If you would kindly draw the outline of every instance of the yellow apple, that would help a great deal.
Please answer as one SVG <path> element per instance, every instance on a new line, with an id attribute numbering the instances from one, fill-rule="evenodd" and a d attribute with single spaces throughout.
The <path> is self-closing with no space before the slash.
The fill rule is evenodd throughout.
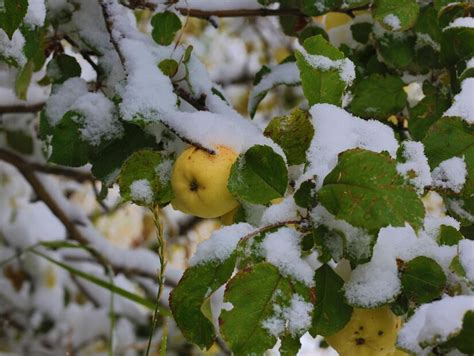
<path id="1" fill-rule="evenodd" d="M 350 356 L 354 355 L 361 356 L 391 356 L 404 354 L 395 348 L 395 344 L 398 332 L 401 326 L 401 319 L 394 314 L 389 307 L 382 307 L 373 309 L 362 309 L 354 308 L 352 316 L 350 320 L 343 329 L 325 339 L 341 356 Z"/>
<path id="2" fill-rule="evenodd" d="M 230 193 L 227 188 L 227 183 L 232 165 L 236 160 L 238 155 L 232 150 L 223 146 L 216 146 L 216 154 L 212 155 L 201 149 L 194 147 L 190 147 L 183 151 L 177 159 L 173 167 L 171 179 L 171 184 L 174 195 L 171 203 L 174 208 L 188 214 L 204 218 L 215 218 L 223 215 L 238 207 L 238 202 Z"/>

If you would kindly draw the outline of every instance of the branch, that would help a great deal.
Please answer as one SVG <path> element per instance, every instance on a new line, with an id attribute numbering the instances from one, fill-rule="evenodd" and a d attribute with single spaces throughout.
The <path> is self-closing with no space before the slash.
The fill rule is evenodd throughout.
<path id="1" fill-rule="evenodd" d="M 45 105 L 44 101 L 39 103 L 27 105 L 12 105 L 0 106 L 0 114 L 7 113 L 35 113 L 42 110 Z"/>

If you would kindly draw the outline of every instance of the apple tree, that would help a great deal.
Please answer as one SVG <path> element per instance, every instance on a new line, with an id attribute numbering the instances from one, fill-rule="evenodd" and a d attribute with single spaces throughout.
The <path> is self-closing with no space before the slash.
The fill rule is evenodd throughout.
<path id="1" fill-rule="evenodd" d="M 297 355 L 304 337 L 323 338 L 342 355 L 474 354 L 474 6 L 471 1 L 433 0 L 215 0 L 0 0 L 0 158 L 22 189 L 5 179 L 0 234 L 3 270 L 0 313 L 10 323 L 4 338 L 35 350 L 77 350 L 98 337 L 106 340 L 109 354 L 133 354 L 159 348 L 162 355 L 171 350 L 171 336 L 179 333 L 198 348 L 242 355 L 261 355 L 271 348 L 285 355 Z M 157 237 L 154 243 L 121 249 L 102 236 L 96 218 L 67 194 L 86 182 L 105 211 L 112 191 L 118 187 L 117 209 L 126 202 L 141 207 Z M 184 219 L 220 219 L 219 226 L 183 263 L 183 272 L 168 261 L 174 244 L 165 212 L 170 211 Z M 41 219 L 17 221 L 10 194 L 14 189 L 27 200 L 39 201 L 58 226 L 41 229 Z M 42 281 L 51 265 L 61 282 L 48 290 Z M 54 294 L 60 303 L 46 302 Z M 87 303 L 72 297 L 79 292 Z M 87 334 L 87 324 L 96 324 Z"/>

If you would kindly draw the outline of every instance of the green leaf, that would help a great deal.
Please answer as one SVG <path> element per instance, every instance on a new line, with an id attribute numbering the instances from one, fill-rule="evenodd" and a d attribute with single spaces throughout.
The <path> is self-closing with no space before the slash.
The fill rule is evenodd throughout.
<path id="1" fill-rule="evenodd" d="M 341 7 L 343 0 L 317 0 L 319 1 L 311 0 L 303 0 L 303 5 L 302 10 L 305 15 L 312 16 L 316 16 L 324 14 L 332 10 L 335 10 Z"/>
<path id="2" fill-rule="evenodd" d="M 371 23 L 365 22 L 366 23 L 362 22 L 363 23 L 357 23 L 353 24 L 350 28 L 353 38 L 357 41 L 363 44 L 367 43 L 370 37 L 370 35 L 372 31 L 373 26 Z"/>
<path id="3" fill-rule="evenodd" d="M 3 6 L 0 6 L 0 28 L 4 30 L 10 39 L 11 39 L 14 33 L 19 27 L 23 20 L 26 14 L 28 6 L 28 0 L 3 0 L 2 3 Z"/>
<path id="4" fill-rule="evenodd" d="M 308 26 L 302 30 L 298 35 L 298 40 L 301 45 L 303 45 L 306 39 L 319 35 L 321 35 L 325 40 L 329 41 L 329 37 L 324 29 L 320 27 L 316 26 Z"/>
<path id="5" fill-rule="evenodd" d="M 454 272 L 457 276 L 462 277 L 466 277 L 466 273 L 464 268 L 462 264 L 458 255 L 456 255 L 452 260 L 450 264 L 449 269 Z"/>
<path id="6" fill-rule="evenodd" d="M 455 27 L 443 30 L 441 44 L 441 52 L 444 59 L 450 64 L 454 64 L 460 60 L 467 59 L 474 57 L 474 28 L 462 27 Z"/>
<path id="7" fill-rule="evenodd" d="M 381 120 L 388 118 L 391 115 L 402 111 L 406 104 L 407 99 L 407 95 L 403 89 L 405 85 L 399 77 L 390 75 L 383 76 L 379 74 L 372 74 L 371 76 L 356 83 L 353 89 L 353 98 L 348 109 L 355 115 L 365 118 L 375 118 Z"/>
<path id="8" fill-rule="evenodd" d="M 450 100 L 442 93 L 443 92 L 427 83 L 423 86 L 423 90 L 425 97 L 416 105 L 412 108 L 409 108 L 409 114 L 408 129 L 414 139 L 419 141 L 423 139 L 431 125 L 441 118 L 442 114 L 450 107 Z"/>
<path id="9" fill-rule="evenodd" d="M 392 160 L 387 153 L 377 153 L 360 149 L 354 149 L 340 153 L 338 165 L 326 176 L 323 186 L 318 193 L 318 197 L 321 204 L 338 219 L 344 220 L 353 226 L 365 229 L 372 234 L 377 234 L 380 228 L 387 226 L 404 226 L 407 222 L 416 229 L 421 227 L 425 212 L 423 204 L 411 186 L 406 185 L 403 178 L 396 171 L 396 161 Z"/>
<path id="10" fill-rule="evenodd" d="M 170 178 L 171 162 L 164 159 L 159 152 L 150 150 L 141 150 L 133 153 L 126 161 L 123 165 L 120 174 L 118 182 L 119 183 L 121 196 L 126 200 L 130 200 L 139 205 L 149 206 L 153 206 L 158 203 L 164 204 L 170 201 L 172 196 L 172 192 L 170 182 Z M 134 196 L 132 187 L 135 182 L 141 180 L 147 181 L 151 190 L 152 196 L 148 197 Z M 165 168 L 160 173 L 160 166 Z M 168 167 L 160 165 L 168 165 Z"/>
<path id="11" fill-rule="evenodd" d="M 12 148 L 20 153 L 28 155 L 33 153 L 33 141 L 32 136 L 22 130 L 12 130 L 10 131 L 6 131 L 6 136 L 7 144 Z"/>
<path id="12" fill-rule="evenodd" d="M 153 28 L 152 32 L 152 36 L 155 42 L 161 45 L 170 45 L 173 41 L 176 34 L 181 28 L 181 22 L 178 16 L 171 12 L 165 11 L 165 12 L 154 15 L 151 22 Z"/>
<path id="13" fill-rule="evenodd" d="M 162 72 L 166 75 L 170 77 L 173 77 L 176 73 L 178 69 L 178 62 L 177 62 L 173 59 L 164 59 L 159 63 L 159 67 Z"/>
<path id="14" fill-rule="evenodd" d="M 399 70 L 414 70 L 414 63 L 416 54 L 415 49 L 416 37 L 411 35 L 399 36 L 390 33 L 386 33 L 380 38 L 378 38 L 378 52 L 388 67 Z"/>
<path id="15" fill-rule="evenodd" d="M 192 342 L 203 348 L 210 348 L 214 342 L 215 336 L 214 326 L 202 312 L 201 308 L 206 298 L 213 292 L 226 282 L 231 276 L 235 266 L 236 258 L 234 254 L 223 262 L 209 262 L 191 267 L 187 269 L 177 286 L 172 292 L 170 296 L 170 305 L 173 316 L 179 328 L 188 341 Z"/>
<path id="16" fill-rule="evenodd" d="M 53 84 L 58 84 L 62 83 L 68 79 L 74 77 L 79 77 L 81 74 L 81 68 L 79 64 L 75 58 L 66 54 L 60 54 L 52 59 L 47 66 L 47 75 Z"/>
<path id="17" fill-rule="evenodd" d="M 323 60 L 325 65 L 317 66 L 308 59 L 305 55 L 298 51 L 295 52 L 297 65 L 300 71 L 301 80 L 304 94 L 311 106 L 317 103 L 328 103 L 340 106 L 342 103 L 342 98 L 345 90 L 348 84 L 341 77 L 342 66 L 344 65 L 344 54 L 328 42 L 320 35 L 309 38 L 304 42 L 304 46 L 309 55 L 316 55 L 322 57 L 314 57 Z M 325 68 L 328 61 L 332 63 L 332 67 Z"/>
<path id="18" fill-rule="evenodd" d="M 463 236 L 458 230 L 451 226 L 445 225 L 441 225 L 440 227 L 440 231 L 437 238 L 438 242 L 442 245 L 453 246 L 457 245 L 459 241 L 463 239 Z"/>
<path id="19" fill-rule="evenodd" d="M 296 356 L 301 347 L 300 337 L 294 337 L 290 334 L 287 334 L 280 338 L 281 340 L 281 345 L 279 350 L 281 356 Z"/>
<path id="20" fill-rule="evenodd" d="M 455 336 L 455 337 L 448 341 L 449 345 L 456 347 L 458 350 L 467 355 L 471 355 L 474 354 L 474 342 L 473 344 L 474 336 L 474 310 L 468 310 L 464 315 L 463 319 L 462 328 L 459 334 Z"/>
<path id="21" fill-rule="evenodd" d="M 425 147 L 425 154 L 428 159 L 429 164 L 432 170 L 439 165 L 442 161 L 455 157 L 464 157 L 466 163 L 467 173 L 466 182 L 463 188 L 462 193 L 468 196 L 474 193 L 474 129 L 462 119 L 454 117 L 444 117 L 436 122 L 431 126 L 422 142 Z"/>
<path id="22" fill-rule="evenodd" d="M 108 145 L 95 156 L 92 161 L 92 172 L 95 177 L 105 182 L 109 185 L 114 181 L 120 169 L 125 161 L 132 153 L 141 149 L 149 148 L 150 149 L 157 148 L 155 137 L 145 133 L 142 129 L 135 125 L 125 124 L 124 125 L 124 136 L 115 140 Z"/>
<path id="23" fill-rule="evenodd" d="M 304 163 L 306 160 L 306 153 L 311 143 L 311 141 L 314 135 L 314 129 L 309 117 L 308 112 L 297 108 L 292 111 L 290 115 L 276 117 L 272 119 L 265 129 L 264 135 L 269 137 L 282 148 L 286 156 L 289 165 L 295 165 Z"/>
<path id="24" fill-rule="evenodd" d="M 18 72 L 15 84 L 15 93 L 18 98 L 22 100 L 27 100 L 27 94 L 33 73 L 34 65 L 33 61 L 28 61 L 22 69 Z"/>
<path id="25" fill-rule="evenodd" d="M 347 304 L 344 297 L 344 293 L 342 289 L 344 282 L 340 276 L 330 267 L 326 264 L 317 269 L 314 277 L 316 289 L 316 302 L 312 322 L 312 326 L 310 330 L 311 335 L 315 337 L 317 335 L 328 336 L 333 334 L 342 329 L 351 318 L 353 308 Z"/>
<path id="26" fill-rule="evenodd" d="M 24 24 L 20 29 L 25 39 L 25 43 L 23 47 L 23 51 L 27 59 L 33 61 L 34 65 L 34 71 L 39 71 L 43 66 L 46 60 L 45 53 L 45 36 L 46 30 L 42 28 L 32 28 Z"/>
<path id="27" fill-rule="evenodd" d="M 373 17 L 383 26 L 389 30 L 398 31 L 405 31 L 413 26 L 417 19 L 420 8 L 416 0 L 376 0 L 374 9 L 373 10 Z"/>
<path id="28" fill-rule="evenodd" d="M 221 333 L 236 356 L 246 356 L 250 354 L 261 355 L 265 351 L 273 347 L 277 340 L 275 336 L 271 335 L 263 326 L 263 322 L 273 316 L 274 312 L 273 306 L 277 298 L 291 294 L 291 284 L 279 274 L 277 268 L 268 263 L 261 263 L 239 272 L 228 282 L 224 296 L 224 301 L 231 303 L 234 307 L 229 311 L 223 310 L 220 317 Z"/>
<path id="29" fill-rule="evenodd" d="M 440 296 L 446 284 L 446 277 L 442 269 L 437 262 L 430 258 L 423 256 L 419 256 L 409 261 L 406 265 L 402 272 L 401 281 L 404 292 L 408 297 L 410 299 L 418 303 L 428 303 Z"/>
<path id="30" fill-rule="evenodd" d="M 91 155 L 92 149 L 90 145 L 81 138 L 80 130 L 82 127 L 78 119 L 81 115 L 73 111 L 68 111 L 63 117 L 52 129 L 52 139 L 51 141 L 52 153 L 48 161 L 67 166 L 78 167 L 82 166 L 88 162 Z"/>
<path id="31" fill-rule="evenodd" d="M 398 295 L 396 300 L 390 305 L 390 307 L 392 311 L 395 315 L 400 316 L 407 314 L 409 310 L 409 300 L 405 294 L 403 293 L 402 293 Z"/>
<path id="32" fill-rule="evenodd" d="M 255 145 L 246 151 L 244 155 L 239 157 L 232 167 L 228 183 L 228 190 L 235 196 L 241 199 L 254 204 L 264 204 L 269 202 L 273 199 L 283 197 L 287 187 L 288 181 L 288 172 L 284 161 L 282 157 L 273 151 L 271 147 L 263 145 Z"/>
<path id="33" fill-rule="evenodd" d="M 441 41 L 442 32 L 438 22 L 438 12 L 431 4 L 421 9 L 418 20 L 414 28 L 414 30 L 417 35 L 422 34 L 422 39 L 424 35 L 428 35 L 430 39 L 434 42 L 434 45 L 439 45 Z"/>
<path id="34" fill-rule="evenodd" d="M 314 208 L 317 204 L 316 193 L 316 183 L 311 179 L 302 182 L 298 190 L 295 192 L 294 197 L 295 203 L 299 206 L 306 209 L 310 209 Z"/>
<path id="35" fill-rule="evenodd" d="M 86 280 L 108 290 L 145 307 L 153 311 L 155 308 L 155 304 L 151 301 L 117 286 L 113 284 L 108 281 L 95 277 L 95 276 L 77 269 L 71 266 L 65 264 L 52 258 L 45 254 L 36 250 L 30 251 L 35 254 L 44 258 L 50 262 L 66 270 L 70 273 L 76 276 Z M 163 315 L 169 315 L 168 311 L 160 307 L 160 312 Z"/>

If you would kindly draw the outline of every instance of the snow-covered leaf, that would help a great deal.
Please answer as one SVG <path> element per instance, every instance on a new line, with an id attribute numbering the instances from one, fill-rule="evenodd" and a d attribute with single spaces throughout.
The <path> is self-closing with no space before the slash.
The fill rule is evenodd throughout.
<path id="1" fill-rule="evenodd" d="M 392 31 L 405 31 L 413 26 L 417 19 L 420 8 L 416 0 L 376 0 L 373 12 L 374 18 L 383 26 Z"/>
<path id="2" fill-rule="evenodd" d="M 3 7 L 0 7 L 0 29 L 3 29 L 7 34 L 10 39 L 11 39 L 15 31 L 21 24 L 26 14 L 28 6 L 28 0 L 3 0 L 2 3 Z"/>

